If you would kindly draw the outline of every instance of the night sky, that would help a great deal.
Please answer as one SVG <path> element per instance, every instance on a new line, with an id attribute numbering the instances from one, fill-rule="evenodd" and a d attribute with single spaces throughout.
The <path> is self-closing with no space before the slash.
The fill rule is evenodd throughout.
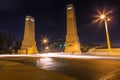
<path id="1" fill-rule="evenodd" d="M 110 36 L 112 42 L 120 42 L 120 1 L 118 0 L 0 0 L 0 32 L 2 32 L 6 34 L 10 34 L 14 36 L 18 40 L 22 40 L 23 38 L 23 36 L 25 16 L 30 15 L 34 17 L 36 21 L 35 26 L 36 24 L 36 38 L 37 42 L 40 41 L 41 37 L 42 36 L 46 36 L 51 40 L 49 41 L 54 41 L 60 39 L 65 39 L 66 31 L 66 5 L 72 2 L 75 8 L 77 25 L 79 38 L 81 43 L 91 43 L 104 42 L 106 41 L 106 37 L 105 33 L 104 24 L 100 25 L 99 24 L 99 23 L 94 24 L 91 22 L 95 19 L 94 17 L 97 13 L 97 9 L 101 10 L 105 7 L 107 11 L 111 10 L 114 12 L 110 15 L 112 16 L 112 20 L 108 24 Z"/>

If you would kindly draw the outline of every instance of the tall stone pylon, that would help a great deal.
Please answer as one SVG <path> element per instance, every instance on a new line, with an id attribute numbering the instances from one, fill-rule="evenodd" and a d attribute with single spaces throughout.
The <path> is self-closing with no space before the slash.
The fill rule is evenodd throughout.
<path id="1" fill-rule="evenodd" d="M 64 52 L 67 54 L 80 54 L 81 53 L 80 46 L 79 38 L 77 34 L 77 30 L 76 21 L 75 12 L 73 4 L 68 4 L 67 7 L 67 11 L 66 9 L 67 13 L 67 32 L 65 46 L 66 44 Z"/>
<path id="2" fill-rule="evenodd" d="M 38 51 L 37 50 L 35 38 L 35 19 L 31 16 L 26 16 L 25 21 L 24 35 L 24 36 L 20 50 L 18 50 L 18 53 L 21 54 L 36 54 Z"/>

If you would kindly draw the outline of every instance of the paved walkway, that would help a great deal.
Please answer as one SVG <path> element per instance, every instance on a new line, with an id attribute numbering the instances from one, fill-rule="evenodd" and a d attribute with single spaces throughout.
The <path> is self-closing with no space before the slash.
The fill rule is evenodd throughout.
<path id="1" fill-rule="evenodd" d="M 51 71 L 49 71 L 37 68 L 37 67 L 25 64 L 13 62 L 5 61 L 0 61 L 0 80 L 75 80 L 75 78 L 62 74 Z"/>

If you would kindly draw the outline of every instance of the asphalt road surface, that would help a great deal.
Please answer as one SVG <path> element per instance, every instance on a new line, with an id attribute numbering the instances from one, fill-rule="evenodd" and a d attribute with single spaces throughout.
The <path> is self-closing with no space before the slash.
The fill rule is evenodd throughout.
<path id="1" fill-rule="evenodd" d="M 8 66 L 7 69 L 8 69 L 12 68 L 7 65 L 10 65 L 8 64 L 12 62 L 12 64 L 16 64 L 17 65 L 17 63 L 25 65 L 28 65 L 24 68 L 23 66 L 22 68 L 18 70 L 18 69 L 15 71 L 19 71 L 21 70 L 24 74 L 24 69 L 27 69 L 27 66 L 32 66 L 38 69 L 38 70 L 40 69 L 53 72 L 61 74 L 68 76 L 69 76 L 76 79 L 77 80 L 120 80 L 120 59 L 101 59 L 103 58 L 95 59 L 82 59 L 78 58 L 80 59 L 68 58 L 58 58 L 42 57 L 1 57 L 0 60 L 0 70 L 2 71 L 6 70 L 2 68 L 6 67 L 6 65 Z M 58 80 L 57 78 L 55 79 L 50 79 L 53 80 Z M 20 66 L 18 64 L 18 66 L 14 66 L 16 67 Z M 1 76 L 2 72 L 0 72 L 0 74 Z M 19 76 L 14 76 L 17 77 L 19 78 Z M 11 73 L 9 74 L 13 74 L 15 73 Z M 55 73 L 54 76 L 56 76 Z M 0 76 L 0 77 L 1 78 L 3 77 Z M 33 76 L 28 76 L 31 77 Z M 4 79 L 2 79 L 0 79 L 2 80 Z M 10 80 L 9 78 L 8 80 Z M 29 75 L 29 72 L 28 73 Z"/>

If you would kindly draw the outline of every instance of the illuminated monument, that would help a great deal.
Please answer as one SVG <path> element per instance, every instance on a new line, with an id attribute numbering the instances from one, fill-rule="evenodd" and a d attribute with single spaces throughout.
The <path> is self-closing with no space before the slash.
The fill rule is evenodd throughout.
<path id="1" fill-rule="evenodd" d="M 25 25 L 24 34 L 24 38 L 22 42 L 22 45 L 20 50 L 18 50 L 18 53 L 23 54 L 34 54 L 38 52 L 37 50 L 35 38 L 35 22 L 34 18 L 30 16 L 26 16 L 25 21 Z"/>
<path id="2" fill-rule="evenodd" d="M 66 40 L 65 44 L 66 44 L 64 52 L 67 54 L 73 53 L 74 54 L 80 54 L 81 53 L 80 46 L 79 38 L 77 34 L 77 28 L 76 23 L 75 12 L 74 8 L 72 4 L 68 4 L 67 7 L 67 31 Z"/>

